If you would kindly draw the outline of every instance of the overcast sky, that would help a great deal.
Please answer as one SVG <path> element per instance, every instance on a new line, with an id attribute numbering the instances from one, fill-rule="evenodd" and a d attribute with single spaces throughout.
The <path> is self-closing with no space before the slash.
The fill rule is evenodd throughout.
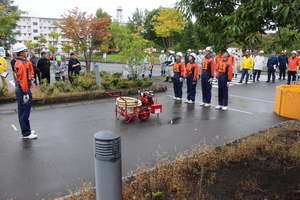
<path id="1" fill-rule="evenodd" d="M 14 5 L 18 5 L 21 10 L 28 12 L 28 16 L 38 17 L 42 17 L 61 18 L 61 15 L 68 10 L 78 7 L 82 11 L 87 11 L 88 14 L 94 14 L 98 8 L 101 8 L 109 14 L 114 18 L 116 18 L 116 10 L 118 6 L 122 6 L 123 10 L 123 18 L 125 23 L 130 15 L 130 18 L 134 10 L 137 8 L 144 10 L 147 9 L 151 11 L 152 10 L 161 6 L 165 7 L 169 7 L 179 0 L 152 0 L 148 1 L 142 0 L 51 0 L 47 1 L 39 0 L 41 1 L 33 0 L 14 0 Z"/>

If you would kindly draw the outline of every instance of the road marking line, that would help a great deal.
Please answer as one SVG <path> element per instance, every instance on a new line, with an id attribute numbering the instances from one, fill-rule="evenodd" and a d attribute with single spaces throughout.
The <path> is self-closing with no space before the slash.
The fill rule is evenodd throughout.
<path id="1" fill-rule="evenodd" d="M 242 113 L 251 115 L 254 113 L 241 110 L 235 109 L 229 107 L 228 110 L 232 110 L 233 111 Z M 199 103 L 199 104 L 203 102 L 195 101 L 195 103 Z M 166 96 L 173 98 L 173 96 L 169 95 Z M 212 107 L 215 107 L 216 105 L 211 104 Z"/>
<path id="2" fill-rule="evenodd" d="M 10 80 L 9 82 L 15 87 L 15 84 L 14 80 Z"/>
<path id="3" fill-rule="evenodd" d="M 14 124 L 11 124 L 12 128 L 16 131 L 18 131 L 18 130 Z"/>
<path id="4" fill-rule="evenodd" d="M 234 97 L 241 98 L 249 100 L 260 101 L 260 102 L 269 103 L 273 104 L 275 102 L 264 100 L 258 99 L 245 97 L 234 95 L 229 95 L 229 97 Z"/>

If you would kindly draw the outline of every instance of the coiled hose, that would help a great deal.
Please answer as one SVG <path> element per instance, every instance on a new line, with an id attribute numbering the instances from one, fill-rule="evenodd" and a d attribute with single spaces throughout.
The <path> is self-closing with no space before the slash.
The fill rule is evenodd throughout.
<path id="1" fill-rule="evenodd" d="M 138 107 L 142 105 L 142 102 L 139 100 L 135 98 L 127 97 L 120 97 L 116 98 L 116 104 L 117 106 L 125 108 L 127 104 L 127 108 L 129 108 Z"/>

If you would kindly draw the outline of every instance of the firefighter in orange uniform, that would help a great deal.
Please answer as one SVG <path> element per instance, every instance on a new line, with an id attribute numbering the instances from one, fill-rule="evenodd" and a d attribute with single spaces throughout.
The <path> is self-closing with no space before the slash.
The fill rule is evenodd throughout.
<path id="1" fill-rule="evenodd" d="M 296 56 L 297 52 L 296 51 L 292 51 L 291 54 L 292 54 L 289 59 L 288 62 L 288 75 L 287 84 L 290 84 L 292 78 L 292 81 L 296 81 L 296 77 L 297 69 L 300 64 L 300 58 Z"/>
<path id="2" fill-rule="evenodd" d="M 175 100 L 179 100 L 179 102 L 182 98 L 182 92 L 183 82 L 183 78 L 185 74 L 185 69 L 184 64 L 181 60 L 183 55 L 181 54 L 183 53 L 180 52 L 176 53 L 176 60 L 173 66 L 173 78 L 174 94 L 175 94 L 173 98 Z"/>
<path id="3" fill-rule="evenodd" d="M 198 68 L 199 68 L 197 64 L 195 63 L 196 55 L 195 53 L 191 53 L 189 56 L 189 62 L 186 66 L 187 87 L 187 101 L 186 99 L 185 103 L 193 104 L 195 102 L 196 90 L 198 74 Z"/>
<path id="4" fill-rule="evenodd" d="M 13 50 L 15 54 L 16 53 L 18 57 L 14 66 L 15 73 L 16 79 L 15 87 L 16 95 L 18 102 L 18 116 L 21 129 L 22 135 L 24 139 L 33 139 L 37 138 L 37 136 L 34 131 L 31 130 L 29 119 L 32 101 L 32 95 L 30 90 L 30 86 L 32 83 L 32 76 L 34 73 L 33 67 L 31 62 L 27 59 L 28 51 L 25 45 L 21 43 L 18 43 L 13 46 Z"/>
<path id="5" fill-rule="evenodd" d="M 227 110 L 228 102 L 228 88 L 230 83 L 232 79 L 232 60 L 231 62 L 228 58 L 229 55 L 226 51 L 223 55 L 223 59 L 222 62 L 219 63 L 217 74 L 218 82 L 218 102 L 219 102 L 218 106 L 214 107 L 217 109 Z"/>
<path id="6" fill-rule="evenodd" d="M 214 76 L 215 70 L 215 65 L 213 57 L 211 55 L 212 51 L 210 47 L 207 47 L 205 50 L 205 56 L 202 60 L 202 70 L 201 77 L 202 95 L 202 103 L 200 103 L 200 106 L 209 107 L 211 102 L 211 94 L 212 84 Z"/>

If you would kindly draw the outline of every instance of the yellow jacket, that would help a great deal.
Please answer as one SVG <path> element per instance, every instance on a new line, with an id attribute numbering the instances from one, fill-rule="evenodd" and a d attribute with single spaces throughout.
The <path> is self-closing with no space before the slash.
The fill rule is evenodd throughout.
<path id="1" fill-rule="evenodd" d="M 0 75 L 3 71 L 7 70 L 7 64 L 6 60 L 2 57 L 0 57 Z"/>
<path id="2" fill-rule="evenodd" d="M 254 65 L 254 63 L 253 58 L 249 56 L 249 57 L 244 56 L 242 62 L 241 67 L 245 69 L 249 69 L 253 67 Z"/>

